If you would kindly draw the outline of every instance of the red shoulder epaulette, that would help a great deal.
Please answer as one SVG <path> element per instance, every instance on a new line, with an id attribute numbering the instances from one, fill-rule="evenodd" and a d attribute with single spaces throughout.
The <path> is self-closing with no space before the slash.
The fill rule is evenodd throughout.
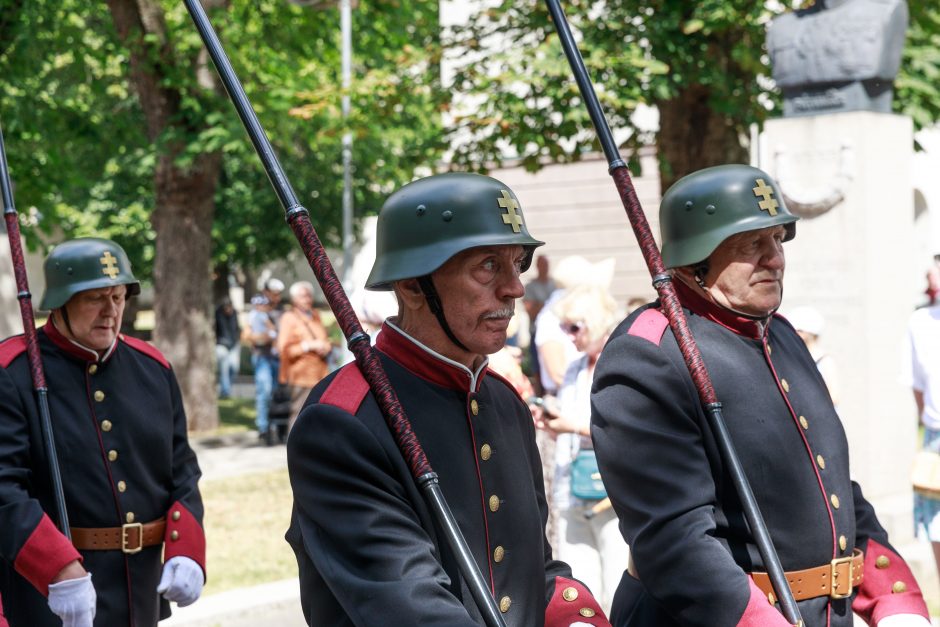
<path id="1" fill-rule="evenodd" d="M 6 368 L 19 355 L 26 351 L 27 346 L 25 336 L 19 335 L 7 339 L 0 343 L 0 367 Z"/>
<path id="2" fill-rule="evenodd" d="M 650 307 L 643 312 L 632 322 L 627 334 L 643 338 L 659 347 L 662 338 L 669 323 L 667 318 L 660 309 Z"/>
<path id="3" fill-rule="evenodd" d="M 343 367 L 333 379 L 319 399 L 319 403 L 335 406 L 351 414 L 355 415 L 369 390 L 369 386 L 356 363 L 351 363 Z"/>
<path id="4" fill-rule="evenodd" d="M 151 344 L 142 340 L 129 336 L 121 334 L 120 339 L 130 347 L 144 354 L 158 362 L 165 368 L 170 369 L 170 364 L 163 354 L 157 348 Z"/>

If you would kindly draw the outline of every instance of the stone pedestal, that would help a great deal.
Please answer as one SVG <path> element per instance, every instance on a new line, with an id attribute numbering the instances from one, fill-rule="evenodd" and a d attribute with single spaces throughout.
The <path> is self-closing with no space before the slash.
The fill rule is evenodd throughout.
<path id="1" fill-rule="evenodd" d="M 911 178 L 912 156 L 912 123 L 907 117 L 866 112 L 853 112 L 801 118 L 779 119 L 768 122 L 761 139 L 760 166 L 777 179 L 792 209 L 806 214 L 797 225 L 797 237 L 786 245 L 787 266 L 782 314 L 800 304 L 816 307 L 827 321 L 821 341 L 837 363 L 841 387 L 839 409 L 849 437 L 852 475 L 860 483 L 897 547 L 914 546 L 911 491 L 909 480 L 911 458 L 917 446 L 917 421 L 911 390 L 899 383 L 900 349 L 907 322 L 918 297 L 922 273 L 914 261 L 914 211 Z M 936 587 L 931 558 L 929 570 L 917 569 Z"/>
<path id="2" fill-rule="evenodd" d="M 17 297 L 17 291 L 10 253 L 9 239 L 5 229 L 0 229 L 0 339 L 22 332 L 22 324 Z"/>

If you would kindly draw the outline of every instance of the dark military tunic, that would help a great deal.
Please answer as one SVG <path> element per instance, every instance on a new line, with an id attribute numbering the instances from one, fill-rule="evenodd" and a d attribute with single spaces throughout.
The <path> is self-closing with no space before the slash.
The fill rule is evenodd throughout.
<path id="1" fill-rule="evenodd" d="M 614 331 L 598 362 L 592 396 L 592 433 L 602 475 L 632 552 L 637 578 L 625 573 L 614 602 L 613 624 L 647 627 L 761 625 L 787 625 L 781 614 L 755 585 L 748 573 L 766 570 L 747 527 L 742 508 L 687 369 L 665 318 L 655 303 L 634 313 Z M 825 596 L 798 602 L 807 627 L 851 627 L 853 609 L 873 623 L 888 614 L 909 613 L 928 615 L 919 590 L 906 564 L 889 545 L 887 536 L 857 484 L 850 479 L 847 440 L 820 374 L 799 336 L 783 318 L 775 315 L 767 325 L 737 317 L 707 301 L 676 280 L 690 326 L 715 387 L 726 424 L 786 572 L 811 568 L 851 555 L 856 548 L 865 552 L 864 581 L 851 599 L 838 600 Z"/>
<path id="2" fill-rule="evenodd" d="M 308 623 L 320 627 L 366 625 L 459 627 L 482 624 L 482 618 L 460 574 L 453 555 L 395 443 L 375 401 L 356 365 L 352 363 L 317 385 L 289 437 L 288 460 L 295 507 L 287 537 L 298 559 L 303 610 Z M 434 353 L 386 322 L 376 344 L 388 377 L 439 480 L 444 495 L 509 626 L 567 625 L 577 620 L 599 625 L 609 624 L 587 589 L 572 579 L 569 566 L 554 560 L 544 534 L 547 511 L 531 413 L 508 383 L 482 367 L 476 372 Z"/>
<path id="3" fill-rule="evenodd" d="M 0 344 L 0 530 L 0 589 L 5 613 L 12 627 L 40 627 L 62 624 L 49 610 L 46 597 L 50 581 L 70 560 L 81 559 L 97 592 L 96 624 L 105 627 L 150 627 L 169 614 L 169 604 L 156 593 L 164 559 L 184 555 L 204 566 L 205 540 L 201 524 L 203 509 L 197 486 L 200 470 L 187 439 L 186 420 L 176 379 L 164 357 L 152 345 L 121 335 L 104 358 L 66 339 L 49 321 L 38 333 L 49 396 L 50 410 L 70 525 L 74 528 L 115 528 L 127 523 L 147 523 L 166 517 L 165 549 L 158 543 L 131 555 L 118 550 L 76 550 L 56 528 L 54 497 L 23 337 L 13 337 Z"/>

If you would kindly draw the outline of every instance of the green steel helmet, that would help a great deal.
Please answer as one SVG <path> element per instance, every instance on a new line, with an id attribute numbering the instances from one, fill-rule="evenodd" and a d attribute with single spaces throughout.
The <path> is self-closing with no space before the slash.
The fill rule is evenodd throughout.
<path id="1" fill-rule="evenodd" d="M 768 174 L 757 168 L 745 165 L 722 165 L 696 171 L 678 180 L 664 194 L 660 207 L 660 226 L 662 237 L 662 257 L 666 269 L 691 265 L 706 260 L 724 240 L 735 234 L 780 225 L 786 226 L 785 242 L 795 237 L 795 223 L 799 218 L 788 211 L 780 187 Z"/>
<path id="2" fill-rule="evenodd" d="M 470 248 L 499 245 L 521 245 L 529 252 L 522 270 L 528 269 L 534 249 L 545 243 L 530 236 L 518 200 L 507 185 L 491 177 L 468 173 L 446 173 L 417 180 L 402 187 L 386 200 L 378 217 L 377 225 L 376 259 L 366 284 L 368 290 L 389 290 L 395 281 L 429 275 L 455 255 Z"/>
<path id="3" fill-rule="evenodd" d="M 139 283 L 132 273 L 130 262 L 123 248 L 110 240 L 98 238 L 79 238 L 58 244 L 44 261 L 45 290 L 39 307 L 45 311 L 61 307 L 75 294 L 85 290 L 126 285 L 128 297 L 140 293 Z"/>

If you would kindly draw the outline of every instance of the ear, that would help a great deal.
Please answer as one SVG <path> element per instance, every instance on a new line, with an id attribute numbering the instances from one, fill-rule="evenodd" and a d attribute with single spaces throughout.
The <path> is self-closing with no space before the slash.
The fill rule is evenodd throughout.
<path id="1" fill-rule="evenodd" d="M 404 315 L 409 311 L 415 311 L 427 306 L 426 298 L 416 278 L 411 278 L 395 282 L 394 287 L 395 292 L 401 304 L 401 308 L 400 315 Z"/>

